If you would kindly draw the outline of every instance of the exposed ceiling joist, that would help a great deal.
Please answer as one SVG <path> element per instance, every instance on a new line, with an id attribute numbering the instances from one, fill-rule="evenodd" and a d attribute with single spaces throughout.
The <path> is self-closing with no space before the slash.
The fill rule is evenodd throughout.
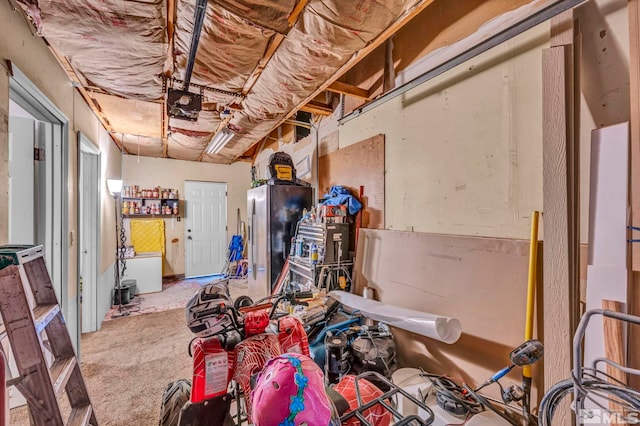
<path id="1" fill-rule="evenodd" d="M 371 97 L 368 90 L 352 85 L 339 81 L 335 81 L 330 85 L 328 86 L 326 90 L 332 92 L 352 96 L 364 99 L 368 101 Z"/>
<path id="2" fill-rule="evenodd" d="M 300 0 L 296 5 L 289 17 L 288 20 L 289 27 L 292 27 L 295 23 L 296 22 L 298 17 L 308 3 L 308 0 Z"/>
<path id="3" fill-rule="evenodd" d="M 95 103 L 92 98 L 84 87 L 78 75 L 66 57 L 59 53 L 51 45 L 47 45 L 49 49 L 61 65 L 74 86 L 78 91 L 106 130 L 115 144 L 123 153 L 128 153 L 124 145 L 111 135 L 113 129 L 100 110 L 97 108 Z"/>
<path id="4" fill-rule="evenodd" d="M 333 110 L 330 105 L 320 103 L 318 102 L 312 101 L 298 109 L 299 110 L 316 114 L 323 116 L 329 116 L 333 114 Z"/>
<path id="5" fill-rule="evenodd" d="M 417 15 L 418 15 L 436 0 L 423 0 L 418 3 L 403 17 L 397 20 L 384 31 L 374 40 L 355 54 L 345 63 L 329 78 L 319 87 L 302 101 L 296 109 L 303 110 L 308 107 L 311 102 L 321 93 L 327 90 L 328 87 L 336 81 L 350 69 L 381 45 L 390 37 Z M 288 117 L 284 117 L 276 123 L 276 127 L 287 121 Z"/>
<path id="6" fill-rule="evenodd" d="M 242 94 L 245 95 L 249 93 L 262 72 L 265 68 L 280 45 L 285 37 L 283 34 L 275 34 L 269 43 L 263 57 L 247 80 L 242 90 Z M 304 9 L 308 1 L 309 0 L 300 0 L 297 4 L 288 18 L 288 23 L 290 29 L 293 26 Z"/>
<path id="7" fill-rule="evenodd" d="M 168 44 L 171 56 L 173 56 L 173 52 L 175 28 L 176 0 L 167 0 L 167 28 Z M 164 159 L 168 157 L 168 136 L 169 118 L 166 103 L 166 99 L 162 103 L 162 145 L 163 143 L 162 151 Z"/>
<path id="8" fill-rule="evenodd" d="M 265 52 L 265 54 L 258 64 L 253 72 L 249 77 L 246 82 L 242 90 L 242 94 L 244 95 L 248 94 L 255 83 L 281 43 L 284 39 L 284 36 L 281 34 L 275 34 L 269 43 Z"/>

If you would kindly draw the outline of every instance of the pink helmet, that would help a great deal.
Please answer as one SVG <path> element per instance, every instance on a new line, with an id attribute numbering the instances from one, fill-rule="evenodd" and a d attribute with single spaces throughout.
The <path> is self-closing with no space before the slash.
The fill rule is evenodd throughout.
<path id="1" fill-rule="evenodd" d="M 319 426 L 340 425 L 339 420 L 332 403 L 325 393 L 323 373 L 314 361 L 306 356 L 294 353 L 288 353 L 269 360 L 257 378 L 256 385 L 252 393 L 252 418 L 255 426 L 295 426 L 303 424 L 310 426 Z"/>

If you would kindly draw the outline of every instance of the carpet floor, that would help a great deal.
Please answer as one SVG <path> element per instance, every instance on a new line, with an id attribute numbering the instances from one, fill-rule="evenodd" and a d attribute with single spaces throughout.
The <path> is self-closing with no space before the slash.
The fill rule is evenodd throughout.
<path id="1" fill-rule="evenodd" d="M 130 317 L 105 322 L 99 331 L 82 335 L 82 356 L 81 369 L 100 425 L 109 426 L 140 425 L 140 426 L 157 425 L 162 394 L 167 383 L 180 378 L 188 378 L 191 371 L 191 359 L 186 351 L 192 335 L 184 323 L 184 309 L 173 310 Z M 30 425 L 26 407 L 11 410 L 10 425 L 23 426 Z"/>
<path id="2" fill-rule="evenodd" d="M 81 368 L 100 426 L 149 426 L 158 424 L 160 407 L 163 391 L 169 382 L 182 378 L 190 378 L 192 361 L 188 354 L 188 347 L 193 335 L 186 326 L 184 306 L 189 297 L 200 287 L 212 280 L 205 278 L 193 280 L 185 280 L 166 287 L 164 292 L 146 296 L 147 308 L 129 316 L 111 320 L 108 314 L 99 331 L 83 334 L 81 338 Z M 25 406 L 10 411 L 10 426 L 29 426 L 28 412 Z M 247 286 L 246 281 L 231 281 L 229 288 L 233 298 L 246 293 Z"/>

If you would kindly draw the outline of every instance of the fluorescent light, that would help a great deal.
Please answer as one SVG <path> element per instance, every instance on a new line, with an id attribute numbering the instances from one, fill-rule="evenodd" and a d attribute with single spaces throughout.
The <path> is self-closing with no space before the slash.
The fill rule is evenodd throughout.
<path id="1" fill-rule="evenodd" d="M 223 128 L 222 130 L 215 134 L 206 148 L 205 151 L 206 154 L 216 154 L 236 135 L 232 131 L 227 128 Z"/>
<path id="2" fill-rule="evenodd" d="M 122 190 L 123 182 L 122 180 L 114 179 L 107 179 L 107 185 L 108 189 L 112 196 L 116 196 L 120 194 Z"/>

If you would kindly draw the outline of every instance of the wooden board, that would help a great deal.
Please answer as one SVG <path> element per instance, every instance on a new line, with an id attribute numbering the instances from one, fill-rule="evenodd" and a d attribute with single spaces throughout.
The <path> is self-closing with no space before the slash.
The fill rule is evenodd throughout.
<path id="1" fill-rule="evenodd" d="M 9 102 L 9 78 L 7 66 L 3 60 L 0 64 L 0 175 L 5 177 L 8 176 L 8 145 L 9 147 L 8 138 Z M 0 212 L 0 244 L 4 244 L 8 243 L 8 208 L 3 208 Z M 9 189 L 9 179 L 5 178 L 0 185 L 0 203 L 5 206 L 9 205 L 8 195 Z"/>
<path id="2" fill-rule="evenodd" d="M 574 322 L 573 313 L 577 306 L 577 301 L 573 300 L 578 293 L 572 282 L 571 272 L 578 259 L 571 259 L 572 247 L 576 236 L 571 230 L 576 217 L 570 210 L 570 202 L 568 194 L 568 150 L 571 146 L 573 127 L 570 117 L 573 97 L 572 89 L 572 80 L 568 74 L 572 67 L 571 49 L 567 46 L 557 46 L 543 51 L 543 149 L 544 249 L 543 253 L 544 263 L 544 330 L 545 358 L 555 360 L 545 368 L 545 389 L 565 378 L 571 367 L 571 353 Z"/>
<path id="3" fill-rule="evenodd" d="M 631 224 L 634 226 L 640 226 L 640 0 L 628 0 L 629 28 L 629 61 L 630 83 L 630 103 L 631 115 L 630 113 L 631 178 L 630 182 L 631 186 Z M 634 244 L 632 247 L 632 271 L 640 271 L 640 244 Z"/>
<path id="4" fill-rule="evenodd" d="M 362 224 L 363 228 L 384 229 L 385 225 L 384 218 L 385 185 L 384 178 L 385 156 L 385 136 L 381 134 L 323 156 L 319 157 L 319 191 L 320 199 L 334 185 L 341 185 L 349 188 L 353 195 L 357 196 L 359 187 L 364 185 L 364 210 Z"/>
<path id="5" fill-rule="evenodd" d="M 629 34 L 630 107 L 630 128 L 631 178 L 630 182 L 631 188 L 631 225 L 640 227 L 640 0 L 628 0 Z M 630 311 L 636 315 L 640 314 L 640 272 L 640 247 L 640 243 L 631 244 L 632 256 L 633 285 L 630 290 Z M 629 363 L 632 368 L 640 368 L 640 351 L 629 351 Z M 640 337 L 640 327 L 631 327 L 629 331 L 629 341 L 638 341 Z M 640 387 L 640 376 L 630 376 L 630 385 Z M 637 232 L 632 234 L 638 236 Z"/>

